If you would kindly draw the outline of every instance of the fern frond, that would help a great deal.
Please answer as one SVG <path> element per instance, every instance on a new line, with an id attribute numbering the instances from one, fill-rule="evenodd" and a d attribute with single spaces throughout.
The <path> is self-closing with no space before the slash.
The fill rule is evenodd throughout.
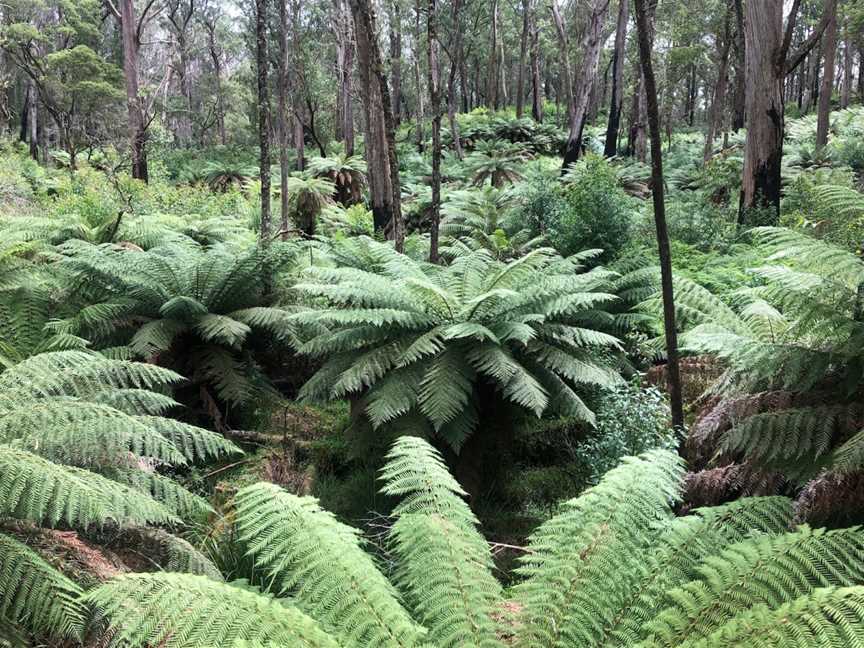
<path id="1" fill-rule="evenodd" d="M 314 499 L 297 497 L 272 484 L 261 483 L 240 490 L 236 497 L 238 531 L 249 552 L 274 581 L 280 592 L 291 594 L 299 607 L 335 633 L 346 645 L 409 646 L 416 645 L 424 632 L 412 620 L 400 603 L 394 589 L 360 547 L 356 531 L 340 523 L 330 514 L 320 509 Z"/>
<path id="2" fill-rule="evenodd" d="M 97 618 L 106 622 L 112 646 L 145 647 L 159 645 L 168 648 L 196 648 L 202 646 L 233 646 L 245 641 L 286 646 L 300 646 L 312 648 L 335 648 L 339 645 L 312 619 L 289 604 L 204 577 L 185 574 L 160 573 L 121 576 L 89 592 L 83 600 L 95 609 Z"/>
<path id="3" fill-rule="evenodd" d="M 27 546 L 8 536 L 0 534 L 0 618 L 6 618 L 36 634 L 46 634 L 57 639 L 80 639 L 85 626 L 86 610 L 80 598 L 83 593 L 80 587 L 59 572 Z"/>

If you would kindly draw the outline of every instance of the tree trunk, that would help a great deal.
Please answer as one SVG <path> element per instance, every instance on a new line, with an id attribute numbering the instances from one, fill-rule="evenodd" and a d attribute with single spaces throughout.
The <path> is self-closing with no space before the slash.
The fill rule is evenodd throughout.
<path id="1" fill-rule="evenodd" d="M 354 54 L 353 30 L 351 17 L 345 10 L 344 0 L 335 0 L 336 4 L 337 26 L 339 37 L 339 98 L 341 122 L 341 134 L 345 149 L 346 155 L 354 155 L 355 149 L 354 110 L 352 87 Z"/>
<path id="2" fill-rule="evenodd" d="M 438 246 L 439 240 L 441 173 L 441 122 L 439 65 L 437 25 L 437 13 L 436 0 L 428 0 L 427 9 L 427 41 L 428 63 L 428 78 L 430 97 L 430 108 L 432 119 L 432 182 L 431 186 L 432 198 L 430 208 L 430 252 L 429 259 L 431 263 L 437 263 L 439 254 Z"/>
<path id="3" fill-rule="evenodd" d="M 128 118 L 128 128 L 132 168 L 132 177 L 147 182 L 148 178 L 148 169 L 146 153 L 147 129 L 141 97 L 139 95 L 138 67 L 139 51 L 139 42 L 138 27 L 133 0 L 119 0 L 119 7 L 123 48 L 123 67 L 124 71 Z"/>
<path id="4" fill-rule="evenodd" d="M 401 106 L 402 88 L 401 83 L 402 73 L 401 69 L 402 55 L 402 39 L 400 5 L 400 0 L 395 0 L 391 6 L 389 42 L 389 46 L 391 81 L 391 102 L 393 107 L 395 124 L 397 128 L 401 122 Z"/>
<path id="5" fill-rule="evenodd" d="M 308 91 L 303 85 L 305 77 L 303 62 L 301 38 L 300 13 L 303 0 L 292 0 L 292 50 L 295 71 L 291 89 L 294 132 L 294 144 L 296 155 L 296 170 L 301 171 L 305 170 L 305 141 L 303 121 L 304 106 L 303 101 L 304 93 Z"/>
<path id="6" fill-rule="evenodd" d="M 450 68 L 448 80 L 448 119 L 452 134 L 454 151 L 458 159 L 464 159 L 458 122 L 456 115 L 457 110 L 456 91 L 456 77 L 459 66 L 459 60 L 462 50 L 462 31 L 460 22 L 461 0 L 453 0 L 451 13 L 454 32 L 450 49 L 451 55 Z"/>
<path id="7" fill-rule="evenodd" d="M 802 109 L 802 114 L 806 114 L 810 112 L 814 102 L 818 98 L 819 82 L 819 65 L 821 58 L 821 48 L 817 48 L 817 53 L 809 55 L 808 65 L 807 82 Z"/>
<path id="8" fill-rule="evenodd" d="M 570 117 L 568 138 L 562 166 L 562 173 L 582 156 L 582 137 L 591 89 L 596 80 L 602 43 L 602 30 L 610 0 L 595 0 L 591 10 L 588 27 L 580 47 L 583 56 L 581 68 L 575 86 L 568 95 L 571 105 L 568 112 Z M 569 57 L 566 37 L 562 41 L 563 23 L 554 0 L 552 6 L 562 48 L 565 52 L 566 61 Z"/>
<path id="9" fill-rule="evenodd" d="M 287 188 L 289 173 L 289 160 L 288 153 L 290 138 L 288 106 L 289 102 L 289 25 L 287 6 L 288 0 L 279 0 L 279 53 L 278 76 L 278 120 L 280 180 L 280 202 L 281 230 L 283 240 L 287 239 L 290 224 L 289 199 Z"/>
<path id="10" fill-rule="evenodd" d="M 729 56 L 731 45 L 731 17 L 727 8 L 724 24 L 724 30 L 722 36 L 718 35 L 718 43 L 720 50 L 718 75 L 708 121 L 708 127 L 703 157 L 704 162 L 708 162 L 713 155 L 713 146 L 714 140 L 722 125 L 726 98 L 726 92 L 728 81 L 728 72 Z"/>
<path id="11" fill-rule="evenodd" d="M 517 87 L 515 100 L 516 104 L 516 115 L 517 119 L 523 117 L 525 92 L 525 70 L 528 44 L 529 26 L 529 18 L 530 0 L 522 0 L 522 31 L 520 41 L 520 49 L 519 64 L 517 80 Z"/>
<path id="12" fill-rule="evenodd" d="M 843 76 L 840 108 L 845 110 L 849 105 L 851 96 L 852 74 L 852 39 L 849 30 L 848 24 L 844 24 L 844 44 L 843 67 Z"/>
<path id="13" fill-rule="evenodd" d="M 543 119 L 543 91 L 541 79 L 540 67 L 539 29 L 536 23 L 536 12 L 534 0 L 530 0 L 531 6 L 530 10 L 531 32 L 531 49 L 530 54 L 531 62 L 532 84 L 532 117 L 537 123 L 542 123 Z"/>
<path id="14" fill-rule="evenodd" d="M 225 124 L 225 117 L 224 94 L 222 84 L 222 67 L 220 53 L 216 43 L 215 23 L 211 29 L 208 23 L 207 27 L 208 35 L 208 47 L 213 67 L 216 93 L 216 121 L 220 144 L 224 146 L 227 145 L 227 136 Z"/>
<path id="15" fill-rule="evenodd" d="M 629 0 L 619 0 L 619 5 L 612 65 L 612 89 L 604 150 L 604 156 L 609 157 L 617 156 L 618 142 L 618 135 L 620 126 L 624 87 L 623 81 L 624 77 L 623 73 L 626 54 L 626 39 L 629 16 Z"/>
<path id="16" fill-rule="evenodd" d="M 349 0 L 354 18 L 358 60 L 363 84 L 362 92 L 366 111 L 367 127 L 366 149 L 371 191 L 373 195 L 373 216 L 376 228 L 382 230 L 388 226 L 397 251 L 402 252 L 404 248 L 404 227 L 401 210 L 401 189 L 395 143 L 395 128 L 387 81 L 378 44 L 374 13 L 369 0 Z"/>
<path id="17" fill-rule="evenodd" d="M 487 76 L 486 106 L 491 110 L 497 110 L 499 106 L 498 92 L 499 80 L 499 49 L 498 42 L 499 38 L 498 29 L 498 0 L 491 0 L 491 25 L 489 57 Z"/>
<path id="18" fill-rule="evenodd" d="M 260 156 L 259 161 L 259 173 L 261 186 L 260 209 L 261 214 L 260 227 L 260 240 L 263 245 L 269 244 L 271 232 L 270 195 L 270 167 L 271 163 L 270 152 L 270 102 L 268 80 L 268 68 L 269 64 L 267 24 L 268 0 L 256 0 L 256 57 L 258 102 L 257 106 Z"/>
<path id="19" fill-rule="evenodd" d="M 817 130 L 816 137 L 816 148 L 819 149 L 827 145 L 832 95 L 833 91 L 837 36 L 837 21 L 836 0 L 826 2 L 825 12 L 831 12 L 824 34 L 823 55 L 824 59 L 822 81 L 819 99 Z"/>
<path id="20" fill-rule="evenodd" d="M 736 18 L 735 55 L 735 86 L 733 96 L 732 129 L 735 133 L 745 127 L 745 98 L 746 92 L 745 83 L 746 79 L 745 70 L 746 66 L 745 62 L 746 52 L 745 21 L 742 0 L 732 0 Z"/>
<path id="21" fill-rule="evenodd" d="M 672 270 L 671 253 L 665 215 L 664 187 L 662 163 L 662 147 L 656 84 L 651 59 L 652 39 L 649 12 L 645 5 L 651 0 L 635 0 L 636 20 L 642 75 L 644 81 L 647 107 L 647 116 L 650 132 L 652 168 L 652 192 L 655 222 L 661 273 L 661 286 L 662 290 L 667 361 L 667 375 L 673 428 L 683 429 L 684 424 L 683 409 L 679 367 Z"/>
<path id="22" fill-rule="evenodd" d="M 415 132 L 416 140 L 416 145 L 418 152 L 423 153 L 425 146 L 425 138 L 423 121 L 425 117 L 425 103 L 423 89 L 421 82 L 421 77 L 420 60 L 419 56 L 421 39 L 421 15 L 422 11 L 421 7 L 420 0 L 416 0 L 415 9 L 415 25 L 414 68 L 415 86 L 417 90 L 417 105 L 416 128 Z"/>
<path id="23" fill-rule="evenodd" d="M 753 225 L 758 214 L 748 214 L 752 209 L 764 209 L 771 212 L 769 222 L 775 223 L 779 217 L 781 182 L 781 165 L 784 129 L 783 78 L 783 61 L 779 60 L 782 52 L 783 18 L 783 0 L 766 0 L 762 2 L 747 2 L 746 7 L 746 113 L 749 118 L 746 142 L 739 223 Z"/>

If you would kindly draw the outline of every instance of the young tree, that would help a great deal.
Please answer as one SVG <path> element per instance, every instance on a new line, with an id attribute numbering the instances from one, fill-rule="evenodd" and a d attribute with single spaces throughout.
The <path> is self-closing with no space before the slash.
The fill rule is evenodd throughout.
<path id="1" fill-rule="evenodd" d="M 635 12 L 642 76 L 644 83 L 647 107 L 647 116 L 650 133 L 652 169 L 652 193 L 655 223 L 661 272 L 661 281 L 667 361 L 666 367 L 673 427 L 682 428 L 684 423 L 678 355 L 671 254 L 668 232 L 665 216 L 664 184 L 662 162 L 662 145 L 656 84 L 651 58 L 651 33 L 649 25 L 649 10 L 646 6 L 650 0 L 635 0 Z"/>
<path id="2" fill-rule="evenodd" d="M 278 73 L 277 91 L 278 95 L 278 118 L 280 181 L 280 214 L 282 237 L 286 238 L 289 230 L 290 218 L 289 194 L 287 190 L 289 174 L 289 158 L 288 154 L 291 130 L 288 123 L 293 123 L 293 115 L 288 114 L 290 84 L 289 75 L 290 58 L 289 39 L 289 26 L 287 0 L 277 0 L 279 17 L 279 56 L 277 69 Z"/>
<path id="3" fill-rule="evenodd" d="M 520 49 L 518 69 L 517 86 L 515 101 L 516 103 L 516 115 L 517 119 L 522 117 L 524 109 L 525 81 L 525 70 L 530 24 L 529 16 L 530 14 L 530 0 L 522 0 L 522 28 L 520 40 Z"/>
<path id="4" fill-rule="evenodd" d="M 270 147 L 270 127 L 271 123 L 268 72 L 269 63 L 267 23 L 269 0 L 256 0 L 255 9 L 257 90 L 258 96 L 257 105 L 259 145 L 259 173 L 261 186 L 260 209 L 260 240 L 263 246 L 269 243 L 271 232 L 270 194 L 270 168 L 271 164 Z"/>
<path id="5" fill-rule="evenodd" d="M 540 71 L 540 58 L 539 29 L 536 19 L 536 9 L 535 0 L 530 0 L 531 47 L 530 51 L 532 82 L 532 117 L 537 123 L 542 123 L 543 117 L 543 89 Z"/>

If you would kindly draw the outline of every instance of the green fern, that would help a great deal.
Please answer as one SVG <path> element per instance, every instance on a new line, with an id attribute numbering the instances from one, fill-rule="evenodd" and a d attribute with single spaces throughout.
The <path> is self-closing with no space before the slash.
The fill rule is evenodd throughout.
<path id="1" fill-rule="evenodd" d="M 32 632 L 70 639 L 81 640 L 86 620 L 86 609 L 81 600 L 82 590 L 73 582 L 61 574 L 27 546 L 8 536 L 0 534 L 0 617 Z"/>
<path id="2" fill-rule="evenodd" d="M 319 508 L 314 500 L 297 497 L 273 485 L 259 484 L 241 490 L 236 497 L 238 530 L 241 538 L 258 565 L 274 580 L 278 593 L 291 595 L 298 606 L 333 632 L 345 645 L 415 646 L 421 632 L 401 605 L 392 587 L 361 548 L 356 532 Z"/>
<path id="3" fill-rule="evenodd" d="M 479 392 L 486 388 L 495 398 L 539 416 L 548 411 L 593 421 L 593 414 L 578 395 L 580 388 L 615 385 L 621 378 L 600 359 L 618 349 L 618 340 L 602 330 L 612 319 L 602 309 L 616 298 L 606 291 L 612 274 L 601 269 L 582 273 L 580 256 L 564 260 L 547 249 L 538 249 L 510 263 L 497 262 L 485 249 L 472 252 L 445 267 L 416 262 L 364 236 L 333 244 L 340 268 L 310 268 L 307 280 L 294 288 L 311 306 L 293 317 L 298 324 L 323 331 L 307 340 L 298 350 L 325 362 L 300 392 L 303 399 L 356 399 L 374 428 L 381 428 L 409 415 L 420 415 L 428 424 L 428 430 L 458 449 L 478 425 Z"/>
<path id="4" fill-rule="evenodd" d="M 200 576 L 167 573 L 163 574 L 139 574 L 120 577 L 88 593 L 84 600 L 95 609 L 98 618 L 105 620 L 108 626 L 107 634 L 113 646 L 145 646 L 160 645 L 170 648 L 201 646 L 235 646 L 244 641 L 275 645 L 323 648 L 336 648 L 339 644 L 312 619 L 289 604 Z"/>
<path id="5" fill-rule="evenodd" d="M 121 577 L 86 596 L 98 608 L 116 643 L 131 646 L 276 646 L 314 640 L 320 645 L 499 646 L 622 646 L 822 645 L 821 640 L 856 646 L 864 640 L 864 532 L 857 528 L 828 531 L 803 526 L 790 533 L 792 502 L 782 497 L 753 498 L 675 518 L 672 508 L 679 498 L 683 471 L 679 457 L 661 450 L 626 460 L 586 494 L 562 505 L 562 511 L 534 533 L 521 569 L 524 580 L 505 595 L 491 574 L 488 545 L 479 536 L 458 484 L 444 471 L 442 457 L 423 440 L 412 437 L 397 440 L 383 473 L 386 493 L 404 498 L 394 513 L 395 521 L 387 532 L 394 587 L 362 551 L 358 532 L 339 523 L 310 499 L 293 496 L 272 485 L 260 484 L 242 489 L 237 498 L 237 517 L 243 546 L 256 558 L 256 566 L 277 597 L 180 574 Z"/>

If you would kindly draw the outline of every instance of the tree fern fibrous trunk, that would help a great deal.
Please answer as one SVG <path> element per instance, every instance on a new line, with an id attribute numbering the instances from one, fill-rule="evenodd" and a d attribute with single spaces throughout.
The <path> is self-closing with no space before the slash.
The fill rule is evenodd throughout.
<path id="1" fill-rule="evenodd" d="M 663 302 L 664 324 L 667 358 L 667 376 L 673 427 L 682 429 L 684 424 L 678 353 L 671 255 L 668 232 L 665 215 L 665 208 L 662 157 L 662 146 L 656 85 L 651 58 L 651 33 L 648 4 L 652 0 L 635 0 L 635 10 L 642 76 L 644 82 L 651 144 L 652 190 L 655 223 L 661 271 L 661 285 Z"/>

